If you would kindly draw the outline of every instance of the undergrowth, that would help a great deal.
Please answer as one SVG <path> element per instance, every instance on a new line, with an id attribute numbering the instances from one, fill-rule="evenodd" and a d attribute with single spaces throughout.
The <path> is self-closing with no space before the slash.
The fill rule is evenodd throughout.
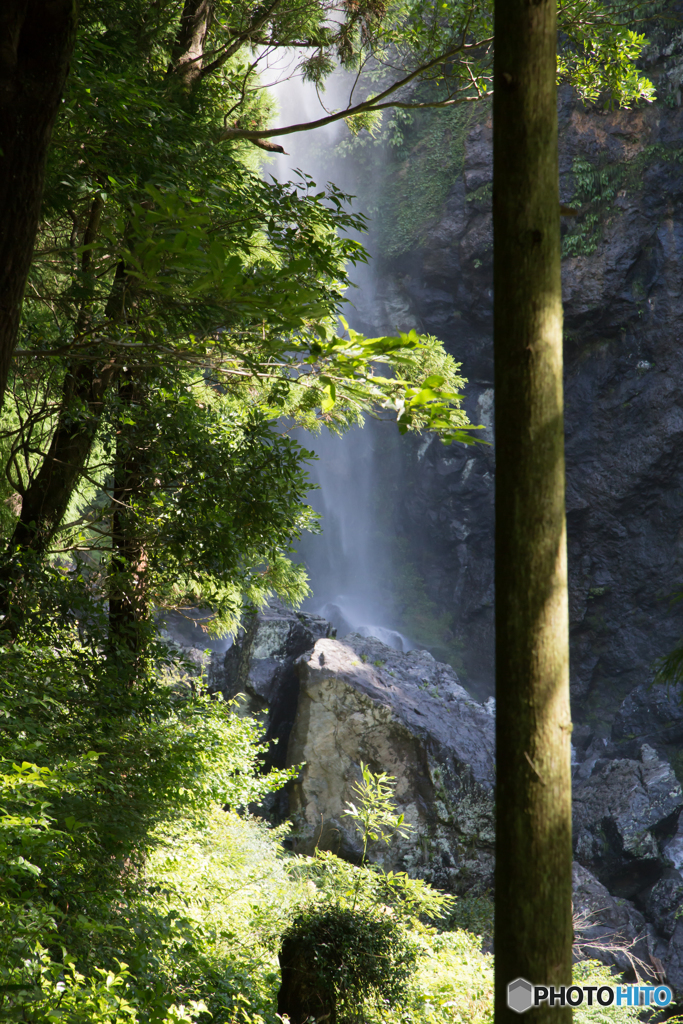
<path id="1" fill-rule="evenodd" d="M 259 772 L 262 727 L 221 702 L 198 694 L 173 675 L 151 669 L 136 688 L 117 691 L 102 651 L 82 639 L 77 623 L 0 651 L 0 953 L 0 1020 L 49 1024 L 277 1024 L 278 954 L 284 936 L 298 918 L 372 920 L 377 945 L 385 932 L 399 935 L 415 966 L 392 988 L 374 988 L 371 1000 L 357 986 L 349 1014 L 369 1024 L 475 1024 L 492 1021 L 492 956 L 482 950 L 482 936 L 491 930 L 487 907 L 446 899 L 420 880 L 346 863 L 328 852 L 297 858 L 283 849 L 287 825 L 274 829 L 248 813 L 247 807 L 284 783 L 292 772 Z M 600 1010 L 601 1021 L 636 1021 L 633 1009 Z M 609 980 L 607 969 L 591 965 L 589 978 Z M 590 1024 L 589 1010 L 576 1012 L 579 1024 Z M 376 829 L 374 817 L 362 826 Z"/>

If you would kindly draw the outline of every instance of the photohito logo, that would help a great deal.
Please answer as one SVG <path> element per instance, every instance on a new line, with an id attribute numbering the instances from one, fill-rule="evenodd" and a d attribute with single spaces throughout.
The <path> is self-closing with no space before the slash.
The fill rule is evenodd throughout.
<path id="1" fill-rule="evenodd" d="M 518 1013 L 522 1013 L 530 1009 L 541 1005 L 578 1007 L 585 1003 L 590 1006 L 595 1005 L 606 1006 L 650 1006 L 659 1008 L 668 1006 L 672 999 L 672 991 L 667 985 L 624 985 L 582 986 L 578 985 L 554 987 L 555 986 L 534 986 L 524 978 L 518 978 L 508 985 L 507 1003 L 509 1008 Z"/>

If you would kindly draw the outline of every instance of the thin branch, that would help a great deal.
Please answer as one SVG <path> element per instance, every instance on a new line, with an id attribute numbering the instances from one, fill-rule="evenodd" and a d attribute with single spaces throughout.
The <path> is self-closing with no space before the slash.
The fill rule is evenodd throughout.
<path id="1" fill-rule="evenodd" d="M 452 99 L 427 103 L 412 103 L 395 101 L 381 102 L 415 80 L 421 75 L 435 66 L 462 51 L 478 49 L 490 44 L 492 38 L 471 44 L 461 43 L 428 62 L 372 98 L 317 120 L 267 130 L 225 129 L 219 134 L 219 140 L 240 139 L 256 140 L 316 129 L 360 113 L 398 107 L 405 109 L 448 106 L 457 103 L 478 100 L 479 96 L 466 96 L 459 99 Z"/>
<path id="2" fill-rule="evenodd" d="M 230 45 L 226 47 L 223 53 L 200 71 L 199 77 L 203 78 L 221 68 L 241 47 L 246 42 L 250 39 L 252 35 L 263 27 L 283 0 L 273 0 L 270 6 L 265 10 L 261 16 L 253 21 L 246 30 L 239 34 Z"/>

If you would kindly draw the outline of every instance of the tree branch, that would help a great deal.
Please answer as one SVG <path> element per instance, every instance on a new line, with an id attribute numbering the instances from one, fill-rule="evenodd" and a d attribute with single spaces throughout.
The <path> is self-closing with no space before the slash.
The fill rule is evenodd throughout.
<path id="1" fill-rule="evenodd" d="M 201 69 L 198 77 L 203 78 L 219 69 L 239 50 L 244 43 L 251 39 L 252 35 L 263 27 L 283 0 L 273 0 L 269 7 L 265 10 L 261 16 L 252 21 L 246 29 L 235 37 L 234 41 L 229 44 L 221 55 Z"/>
<path id="2" fill-rule="evenodd" d="M 438 64 L 465 50 L 479 49 L 491 43 L 492 38 L 471 44 L 461 43 L 428 62 L 372 98 L 316 120 L 272 129 L 252 130 L 235 128 L 225 129 L 219 134 L 219 140 L 246 139 L 251 141 L 316 129 L 357 114 L 369 111 L 377 111 L 393 107 L 408 109 L 449 106 L 457 103 L 478 100 L 480 96 L 467 96 L 440 101 L 417 103 L 395 101 L 381 102 Z M 468 83 L 467 90 L 472 87 Z"/>

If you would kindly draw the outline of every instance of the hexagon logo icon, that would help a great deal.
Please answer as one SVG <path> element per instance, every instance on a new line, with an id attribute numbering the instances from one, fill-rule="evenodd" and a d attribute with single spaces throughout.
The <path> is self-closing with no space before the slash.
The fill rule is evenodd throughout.
<path id="1" fill-rule="evenodd" d="M 532 1007 L 533 1003 L 533 987 L 529 982 L 522 978 L 518 978 L 508 985 L 507 1003 L 509 1008 L 518 1013 L 523 1013 Z"/>

